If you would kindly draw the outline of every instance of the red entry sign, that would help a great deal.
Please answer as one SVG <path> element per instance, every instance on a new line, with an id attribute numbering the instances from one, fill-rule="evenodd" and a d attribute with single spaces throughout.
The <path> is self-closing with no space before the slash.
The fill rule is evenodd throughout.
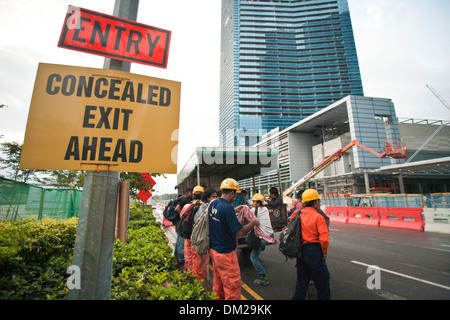
<path id="1" fill-rule="evenodd" d="M 100 55 L 105 57 L 154 66 L 166 69 L 170 44 L 171 31 L 166 30 L 142 24 L 132 21 L 73 6 L 69 6 L 64 23 L 58 45 L 59 47 Z"/>

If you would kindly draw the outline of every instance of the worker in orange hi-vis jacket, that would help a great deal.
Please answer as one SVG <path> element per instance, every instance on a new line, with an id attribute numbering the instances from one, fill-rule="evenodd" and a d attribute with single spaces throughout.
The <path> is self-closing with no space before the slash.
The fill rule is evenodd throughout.
<path id="1" fill-rule="evenodd" d="M 302 200 L 304 207 L 300 212 L 302 236 L 303 240 L 302 245 L 302 257 L 297 258 L 297 281 L 293 300 L 304 300 L 306 297 L 310 280 L 313 280 L 317 290 L 319 300 L 330 300 L 329 272 L 325 261 L 329 244 L 329 231 L 324 217 L 318 211 L 320 208 L 320 197 L 317 191 L 313 189 L 306 189 L 302 195 Z"/>

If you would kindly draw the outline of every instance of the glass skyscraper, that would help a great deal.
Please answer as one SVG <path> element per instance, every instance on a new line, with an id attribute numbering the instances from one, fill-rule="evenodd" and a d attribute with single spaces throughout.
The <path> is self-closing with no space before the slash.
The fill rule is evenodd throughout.
<path id="1" fill-rule="evenodd" d="M 282 130 L 348 95 L 363 95 L 363 90 L 347 0 L 222 0 L 221 63 L 219 125 L 221 145 L 252 145 L 258 142 L 263 134 L 277 127 Z"/>

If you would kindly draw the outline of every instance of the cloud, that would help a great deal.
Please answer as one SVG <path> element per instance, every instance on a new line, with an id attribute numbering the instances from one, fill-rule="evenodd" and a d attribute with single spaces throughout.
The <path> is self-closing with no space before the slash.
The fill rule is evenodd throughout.
<path id="1" fill-rule="evenodd" d="M 376 5 L 371 5 L 366 9 L 369 19 L 367 19 L 367 28 L 369 29 L 380 30 L 382 27 L 383 16 L 384 14 L 380 7 Z"/>
<path id="2" fill-rule="evenodd" d="M 450 113 L 429 91 L 424 85 L 429 84 L 433 86 L 442 94 L 450 94 L 450 61 L 447 56 L 450 51 L 450 24 L 447 13 L 450 8 L 448 1 L 437 0 L 424 2 L 416 0 L 404 1 L 376 0 L 349 0 L 349 4 L 365 96 L 391 98 L 395 104 L 397 116 L 401 117 L 435 119 L 450 119 Z"/>

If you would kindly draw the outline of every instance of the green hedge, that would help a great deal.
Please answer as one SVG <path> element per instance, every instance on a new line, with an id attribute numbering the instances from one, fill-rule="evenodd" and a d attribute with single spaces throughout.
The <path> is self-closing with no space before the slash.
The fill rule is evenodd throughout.
<path id="1" fill-rule="evenodd" d="M 68 291 L 65 285 L 66 277 L 66 272 L 72 257 L 78 219 L 71 218 L 66 220 L 44 219 L 39 221 L 29 219 L 25 220 L 5 221 L 0 221 L 0 299 L 63 299 Z"/>
<path id="2" fill-rule="evenodd" d="M 67 293 L 66 280 L 68 276 L 66 272 L 67 268 L 71 264 L 78 220 L 77 218 L 62 220 L 43 219 L 39 221 L 33 220 L 0 221 L 0 299 L 64 299 Z M 130 210 L 130 219 L 126 245 L 116 239 L 114 250 L 111 299 L 161 299 L 165 300 L 186 299 L 213 299 L 214 295 L 204 289 L 201 280 L 197 280 L 193 275 L 187 272 L 177 270 L 176 262 L 163 231 L 152 215 L 149 207 L 144 213 L 139 205 L 132 204 Z"/>

